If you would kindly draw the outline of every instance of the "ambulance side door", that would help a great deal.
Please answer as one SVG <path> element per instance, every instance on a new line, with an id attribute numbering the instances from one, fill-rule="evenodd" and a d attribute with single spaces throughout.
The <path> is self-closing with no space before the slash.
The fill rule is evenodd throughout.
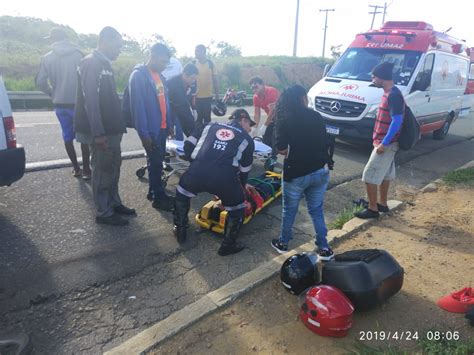
<path id="1" fill-rule="evenodd" d="M 431 99 L 432 93 L 432 80 L 435 57 L 435 53 L 428 53 L 425 57 L 420 69 L 413 84 L 407 101 L 421 126 L 422 134 L 423 132 L 423 125 L 429 124 L 433 118 L 432 113 Z"/>

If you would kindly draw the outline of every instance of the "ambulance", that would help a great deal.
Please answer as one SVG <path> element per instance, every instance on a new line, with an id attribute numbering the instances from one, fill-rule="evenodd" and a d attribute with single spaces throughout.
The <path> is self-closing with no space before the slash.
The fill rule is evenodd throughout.
<path id="1" fill-rule="evenodd" d="M 371 71 L 380 62 L 390 62 L 394 64 L 394 84 L 399 88 L 420 124 L 422 134 L 432 132 L 434 139 L 444 139 L 451 125 L 457 118 L 462 108 L 464 94 L 467 86 L 470 61 L 465 43 L 444 33 L 434 31 L 432 26 L 425 22 L 388 21 L 380 29 L 358 34 L 353 42 L 322 79 L 311 88 L 308 94 L 309 105 L 323 116 L 326 122 L 328 132 L 344 140 L 371 142 L 373 128 L 383 90 L 372 85 Z"/>

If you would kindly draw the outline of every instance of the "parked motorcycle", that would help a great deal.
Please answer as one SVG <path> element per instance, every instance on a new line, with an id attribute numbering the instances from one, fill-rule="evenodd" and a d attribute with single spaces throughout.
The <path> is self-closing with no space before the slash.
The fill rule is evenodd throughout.
<path id="1" fill-rule="evenodd" d="M 247 97 L 247 93 L 244 91 L 237 91 L 231 88 L 228 88 L 222 100 L 225 104 L 230 105 L 235 105 L 239 107 L 244 106 L 246 97 Z"/>

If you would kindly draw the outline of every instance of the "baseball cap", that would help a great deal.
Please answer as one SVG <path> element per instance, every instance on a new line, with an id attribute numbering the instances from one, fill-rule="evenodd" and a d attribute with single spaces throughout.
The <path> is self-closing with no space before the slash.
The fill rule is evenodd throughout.
<path id="1" fill-rule="evenodd" d="M 464 313 L 472 306 L 474 306 L 474 288 L 467 287 L 452 293 L 439 299 L 437 303 L 439 307 L 447 311 L 455 313 Z"/>
<path id="2" fill-rule="evenodd" d="M 250 126 L 252 127 L 256 124 L 251 118 L 248 112 L 244 109 L 235 109 L 229 118 L 229 120 L 237 119 L 246 118 L 250 121 Z"/>
<path id="3" fill-rule="evenodd" d="M 49 35 L 43 38 L 45 39 L 49 39 L 55 41 L 59 41 L 64 40 L 68 38 L 68 36 L 65 30 L 61 28 L 57 27 L 55 27 L 51 29 Z"/>

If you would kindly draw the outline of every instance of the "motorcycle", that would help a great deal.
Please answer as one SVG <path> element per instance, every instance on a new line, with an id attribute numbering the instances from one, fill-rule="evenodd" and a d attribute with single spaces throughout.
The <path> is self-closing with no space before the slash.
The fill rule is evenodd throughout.
<path id="1" fill-rule="evenodd" d="M 231 105 L 235 105 L 239 107 L 244 106 L 246 97 L 247 97 L 247 93 L 244 91 L 236 91 L 232 88 L 228 88 L 222 100 L 225 104 Z"/>

